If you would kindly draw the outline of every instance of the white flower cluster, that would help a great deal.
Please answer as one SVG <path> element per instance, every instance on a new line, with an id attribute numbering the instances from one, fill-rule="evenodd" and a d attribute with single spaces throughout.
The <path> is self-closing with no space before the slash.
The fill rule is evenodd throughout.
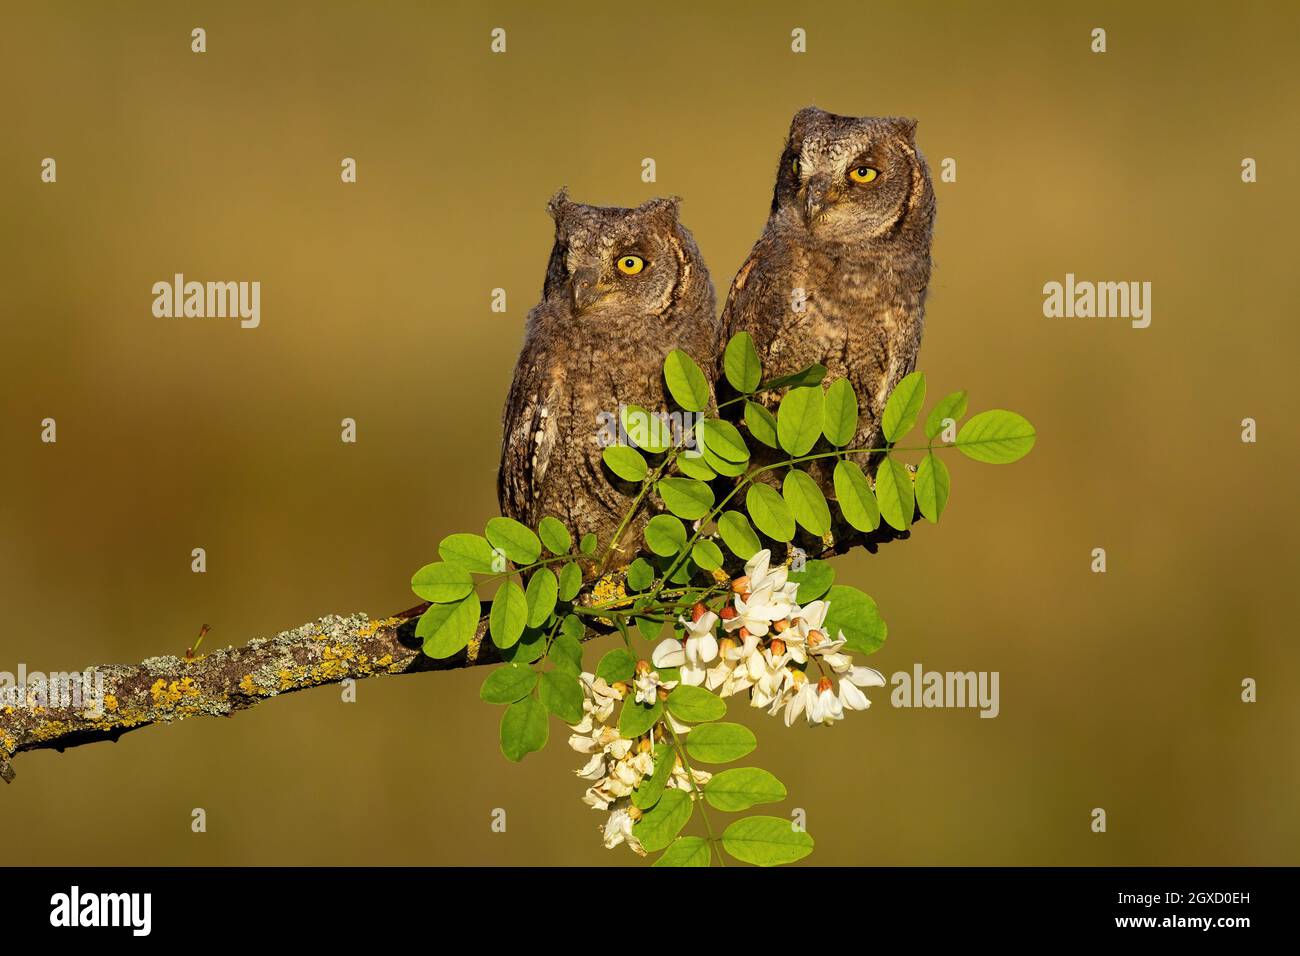
<path id="1" fill-rule="evenodd" d="M 620 681 L 612 684 L 589 673 L 581 674 L 584 697 L 584 716 L 580 724 L 571 725 L 570 747 L 591 757 L 577 773 L 579 777 L 593 782 L 584 795 L 584 802 L 596 809 L 611 811 L 602 829 L 605 847 L 612 848 L 624 842 L 635 852 L 644 857 L 645 851 L 633 833 L 633 825 L 641 816 L 641 810 L 631 804 L 631 795 L 643 780 L 655 773 L 654 748 L 664 738 L 653 729 L 635 740 L 623 737 L 613 722 L 615 705 L 633 691 L 637 702 L 652 703 L 665 697 L 676 681 L 663 682 L 643 661 L 630 686 Z M 696 769 L 691 775 L 674 753 L 674 767 L 664 786 L 681 789 L 694 797 L 692 781 L 701 788 L 713 775 Z M 691 729 L 665 712 L 664 719 L 676 734 L 685 734 Z"/>
<path id="2" fill-rule="evenodd" d="M 680 736 L 691 730 L 665 710 L 662 722 L 635 740 L 623 737 L 616 726 L 615 705 L 630 696 L 635 703 L 652 704 L 665 699 L 678 681 L 664 680 L 654 668 L 679 668 L 681 684 L 705 686 L 723 698 L 748 690 L 752 706 L 766 708 L 769 714 L 783 713 L 788 727 L 802 714 L 810 724 L 832 724 L 848 710 L 865 710 L 871 704 L 860 688 L 885 685 L 884 677 L 874 669 L 854 665 L 842 633 L 830 640 L 823 629 L 828 603 L 816 600 L 801 608 L 795 601 L 798 585 L 789 581 L 786 566 L 771 567 L 771 552 L 763 549 L 746 564 L 746 574 L 732 582 L 734 604 L 717 614 L 697 603 L 690 621 L 681 619 L 686 636 L 666 639 L 656 646 L 650 662 L 640 661 L 630 682 L 611 683 L 590 673 L 582 673 L 584 718 L 571 729 L 570 746 L 590 759 L 576 774 L 592 783 L 583 797 L 588 806 L 610 813 L 602 829 L 606 848 L 625 843 L 636 853 L 646 855 L 632 828 L 642 812 L 631 803 L 631 795 L 655 770 L 653 751 L 669 730 Z M 674 754 L 675 765 L 665 785 L 695 795 L 693 784 L 703 788 L 712 775 L 701 770 L 688 771 Z M 807 676 L 811 666 L 821 675 L 815 682 Z"/>
<path id="3" fill-rule="evenodd" d="M 772 715 L 782 712 L 787 727 L 803 714 L 810 724 L 830 724 L 843 718 L 846 710 L 866 710 L 871 703 L 860 688 L 885 685 L 885 677 L 871 667 L 855 666 L 850 655 L 842 650 L 847 641 L 841 631 L 831 640 L 823 628 L 829 604 L 818 600 L 801 607 L 795 601 L 798 585 L 788 581 L 788 567 L 771 567 L 771 552 L 765 549 L 757 553 L 746 565 L 746 575 L 733 580 L 734 603 L 718 615 L 697 605 L 691 622 L 681 620 L 686 629 L 685 639 L 668 638 L 656 646 L 652 659 L 656 667 L 679 667 L 682 683 L 704 686 L 725 698 L 748 689 L 752 706 L 764 708 Z M 820 676 L 815 682 L 807 674 L 813 665 Z M 719 641 L 714 633 L 720 621 L 724 636 Z"/>

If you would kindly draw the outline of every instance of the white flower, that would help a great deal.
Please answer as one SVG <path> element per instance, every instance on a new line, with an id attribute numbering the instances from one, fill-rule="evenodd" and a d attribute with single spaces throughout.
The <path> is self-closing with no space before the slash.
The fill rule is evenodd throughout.
<path id="1" fill-rule="evenodd" d="M 750 687 L 752 683 L 748 676 L 747 668 L 741 665 L 759 646 L 759 638 L 749 635 L 738 645 L 732 637 L 724 637 L 720 644 L 719 663 L 709 670 L 706 675 L 706 686 L 711 690 L 717 690 L 720 697 L 728 697 Z"/>
<path id="2" fill-rule="evenodd" d="M 691 622 L 684 618 L 678 619 L 684 625 L 687 637 L 682 641 L 669 637 L 656 646 L 652 656 L 655 667 L 680 667 L 682 683 L 695 686 L 704 682 L 706 674 L 706 664 L 716 659 L 718 654 L 718 642 L 713 633 L 719 618 L 713 611 L 706 611 L 697 621 Z"/>
<path id="3" fill-rule="evenodd" d="M 803 672 L 793 672 L 800 675 L 794 681 L 794 688 L 786 701 L 783 718 L 786 726 L 792 726 L 794 722 L 801 714 L 806 712 L 816 694 L 816 686 L 809 682 Z"/>
<path id="4" fill-rule="evenodd" d="M 610 685 L 605 680 L 585 671 L 579 677 L 584 695 L 584 716 L 582 721 L 571 727 L 579 733 L 590 733 L 595 725 L 607 723 L 612 717 L 615 703 L 623 699 L 624 694 Z"/>
<path id="5" fill-rule="evenodd" d="M 768 633 L 771 623 L 788 617 L 794 608 L 793 604 L 785 595 L 778 593 L 770 582 L 759 589 L 750 592 L 748 599 L 739 594 L 735 595 L 734 602 L 736 616 L 724 621 L 724 629 L 729 632 L 735 631 L 743 627 L 749 634 L 761 637 Z"/>
<path id="6" fill-rule="evenodd" d="M 810 724 L 823 724 L 830 725 L 843 718 L 843 706 L 833 690 L 831 679 L 823 677 L 818 684 L 816 690 L 806 704 L 806 713 Z"/>
<path id="7" fill-rule="evenodd" d="M 786 666 L 790 656 L 785 652 L 777 653 L 771 647 L 752 653 L 745 663 L 748 676 L 753 685 L 751 691 L 751 705 L 755 707 L 767 707 L 776 699 L 786 685 L 788 670 Z"/>
<path id="8" fill-rule="evenodd" d="M 851 710 L 866 710 L 870 705 L 870 700 L 860 691 L 860 687 L 885 686 L 886 682 L 882 674 L 874 669 L 861 666 L 853 666 L 840 675 L 838 698 L 843 708 Z"/>
<path id="9" fill-rule="evenodd" d="M 641 856 L 645 856 L 646 852 L 633 832 L 634 821 L 628 807 L 620 807 L 612 811 L 603 828 L 603 839 L 605 847 L 611 849 L 626 841 L 630 849 Z"/>
<path id="10" fill-rule="evenodd" d="M 659 699 L 658 694 L 659 688 L 670 690 L 677 685 L 678 681 L 662 681 L 656 671 L 646 669 L 636 674 L 634 685 L 636 693 L 635 702 L 650 705 L 657 703 Z"/>

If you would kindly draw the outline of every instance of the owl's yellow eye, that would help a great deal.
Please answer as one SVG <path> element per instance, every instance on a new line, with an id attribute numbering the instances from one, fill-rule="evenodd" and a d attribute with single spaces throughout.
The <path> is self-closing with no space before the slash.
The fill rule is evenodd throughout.
<path id="1" fill-rule="evenodd" d="M 638 274 L 643 270 L 645 263 L 643 259 L 634 255 L 623 255 L 617 261 L 617 268 L 624 274 L 629 276 Z"/>
<path id="2" fill-rule="evenodd" d="M 794 157 L 791 161 L 790 167 L 794 176 L 798 177 L 800 172 L 800 163 L 798 157 Z"/>
<path id="3" fill-rule="evenodd" d="M 860 165 L 849 170 L 849 178 L 853 181 L 859 183 L 869 183 L 876 179 L 879 172 L 875 169 L 864 165 Z"/>

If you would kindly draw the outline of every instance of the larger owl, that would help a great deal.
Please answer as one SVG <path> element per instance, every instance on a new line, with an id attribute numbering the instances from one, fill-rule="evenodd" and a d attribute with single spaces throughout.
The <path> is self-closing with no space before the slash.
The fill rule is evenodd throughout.
<path id="1" fill-rule="evenodd" d="M 887 397 L 899 380 L 914 369 L 922 335 L 926 292 L 931 270 L 931 236 L 936 204 L 928 168 L 915 140 L 914 119 L 840 116 L 810 106 L 795 114 L 780 159 L 770 214 L 764 232 L 733 281 L 723 315 L 725 336 L 748 330 L 769 374 L 794 372 L 818 362 L 828 367 L 828 378 L 847 377 L 859 398 L 860 420 L 853 447 L 880 447 L 880 420 Z"/>
<path id="2" fill-rule="evenodd" d="M 532 526 L 550 514 L 576 534 L 596 533 L 602 550 L 608 548 L 638 489 L 616 478 L 602 463 L 602 449 L 617 433 L 620 405 L 637 405 L 653 413 L 671 410 L 662 367 L 668 352 L 681 348 L 707 368 L 716 360 L 720 331 L 712 282 L 691 234 L 681 223 L 676 199 L 654 199 L 635 209 L 600 207 L 574 203 L 562 189 L 547 206 L 555 222 L 555 238 L 540 302 L 527 317 L 525 338 L 504 412 L 504 430 L 498 489 L 502 513 Z M 618 567 L 634 558 L 645 515 L 624 528 L 609 567 Z"/>

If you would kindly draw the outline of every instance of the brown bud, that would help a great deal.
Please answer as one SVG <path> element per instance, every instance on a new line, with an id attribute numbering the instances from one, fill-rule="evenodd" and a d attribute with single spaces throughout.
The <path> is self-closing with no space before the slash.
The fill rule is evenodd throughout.
<path id="1" fill-rule="evenodd" d="M 669 691 L 662 686 L 658 688 L 658 696 L 659 700 L 664 701 L 668 700 L 669 695 Z"/>
<path id="2" fill-rule="evenodd" d="M 742 595 L 749 593 L 750 587 L 750 579 L 747 575 L 733 579 L 731 586 L 733 592 Z"/>
<path id="3" fill-rule="evenodd" d="M 790 627 L 790 623 L 789 619 L 782 619 L 774 622 L 773 627 L 777 633 L 782 633 Z"/>
<path id="4" fill-rule="evenodd" d="M 742 640 L 746 639 L 751 636 L 751 632 L 746 628 L 742 626 L 739 630 L 739 635 Z"/>
<path id="5" fill-rule="evenodd" d="M 832 683 L 829 677 L 822 676 L 818 683 L 818 692 L 820 693 L 832 689 Z"/>
<path id="6" fill-rule="evenodd" d="M 738 613 L 734 607 L 729 605 L 723 608 L 719 615 L 722 620 L 731 620 L 737 617 Z"/>
<path id="7" fill-rule="evenodd" d="M 826 640 L 824 633 L 818 630 L 813 630 L 809 632 L 807 639 L 807 643 L 809 647 L 816 647 Z"/>
<path id="8" fill-rule="evenodd" d="M 773 638 L 770 642 L 770 647 L 773 654 L 778 656 L 785 653 L 786 649 L 786 645 L 784 641 L 779 638 Z"/>
<path id="9" fill-rule="evenodd" d="M 649 661 L 643 659 L 636 662 L 635 669 L 636 673 L 641 674 L 646 674 L 651 671 L 652 667 Z"/>
<path id="10" fill-rule="evenodd" d="M 697 602 L 692 609 L 692 619 L 693 623 L 697 623 L 704 615 L 708 610 L 705 604 L 701 602 Z"/>
<path id="11" fill-rule="evenodd" d="M 627 684 L 623 681 L 616 681 L 611 685 L 611 689 L 621 696 L 626 695 L 628 688 Z"/>
<path id="12" fill-rule="evenodd" d="M 647 737 L 641 739 L 637 745 L 637 748 L 640 753 L 647 753 L 652 751 L 653 746 L 649 738 Z"/>
<path id="13" fill-rule="evenodd" d="M 801 670 L 792 669 L 792 679 L 796 685 L 801 685 L 807 682 L 807 673 Z"/>
<path id="14" fill-rule="evenodd" d="M 634 822 L 639 821 L 643 815 L 643 811 L 634 805 L 632 805 L 627 808 L 628 817 Z"/>

